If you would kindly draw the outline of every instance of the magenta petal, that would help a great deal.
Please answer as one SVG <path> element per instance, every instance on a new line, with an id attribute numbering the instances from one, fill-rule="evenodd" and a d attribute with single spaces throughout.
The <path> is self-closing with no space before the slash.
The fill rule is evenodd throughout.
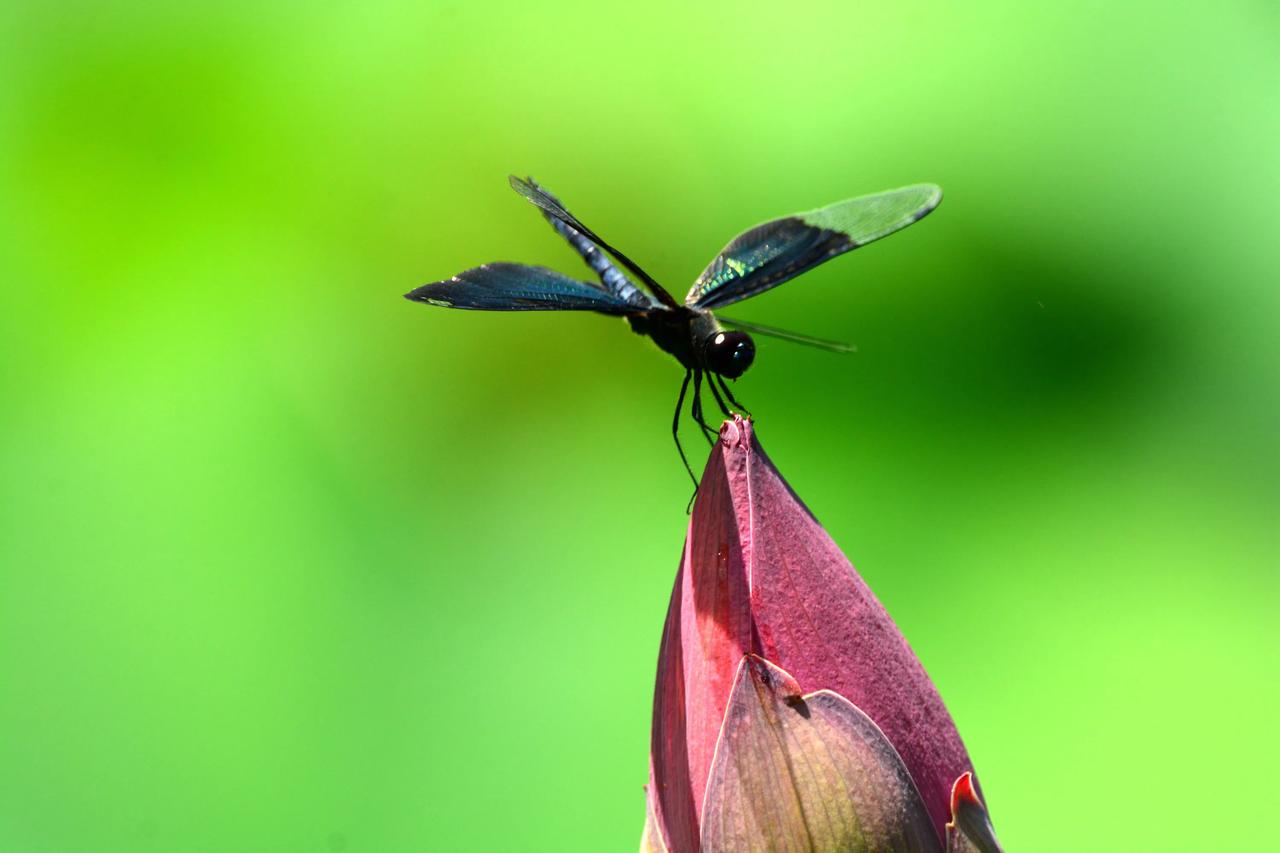
<path id="1" fill-rule="evenodd" d="M 790 850 L 835 853 L 894 850 L 906 853 L 942 853 L 928 814 L 900 757 L 874 722 L 844 698 L 827 690 L 801 695 L 799 685 L 784 671 L 757 657 L 749 656 L 742 661 L 728 707 L 708 783 L 702 823 L 701 846 L 702 853 L 740 853 Z"/>
<path id="2" fill-rule="evenodd" d="M 807 690 L 831 689 L 853 703 L 876 723 L 903 759 L 926 805 L 940 844 L 944 840 L 952 781 L 972 768 L 955 726 L 924 670 L 893 621 L 845 557 L 778 474 L 756 441 L 750 422 L 738 418 L 722 426 L 721 439 L 711 454 L 691 519 L 685 553 L 670 603 L 659 659 L 652 731 L 650 805 L 671 851 L 697 851 L 701 809 L 714 748 L 738 663 L 745 654 L 757 654 L 787 670 Z"/>
<path id="3" fill-rule="evenodd" d="M 653 808 L 653 802 L 652 798 L 648 798 L 649 806 L 646 810 L 646 819 L 640 844 L 639 853 L 669 853 L 657 822 L 657 818 Z"/>

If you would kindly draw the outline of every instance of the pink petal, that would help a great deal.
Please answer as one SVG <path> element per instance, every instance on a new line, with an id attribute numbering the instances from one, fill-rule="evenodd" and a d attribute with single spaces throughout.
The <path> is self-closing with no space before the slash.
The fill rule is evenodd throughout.
<path id="1" fill-rule="evenodd" d="M 650 805 L 646 810 L 646 818 L 640 846 L 639 853 L 669 853 L 662 836 L 662 834 L 657 822 L 657 818 L 652 807 L 652 800 L 648 798 Z"/>
<path id="2" fill-rule="evenodd" d="M 805 690 L 831 689 L 860 708 L 880 727 L 902 758 L 922 796 L 940 843 L 945 837 L 951 781 L 972 768 L 955 726 L 927 675 L 889 616 L 844 556 L 778 474 L 756 441 L 750 422 L 737 418 L 721 427 L 721 439 L 709 458 L 692 516 L 683 560 L 671 599 L 660 652 L 652 729 L 650 805 L 671 851 L 698 851 L 700 812 L 714 748 L 738 663 L 746 653 L 765 657 L 790 672 Z"/>
<path id="3" fill-rule="evenodd" d="M 847 700 L 828 690 L 802 695 L 792 676 L 759 657 L 747 656 L 740 665 L 709 779 L 702 823 L 701 846 L 703 853 L 738 853 L 791 850 L 830 853 L 889 850 L 942 853 L 927 812 L 901 759 L 876 725 Z"/>

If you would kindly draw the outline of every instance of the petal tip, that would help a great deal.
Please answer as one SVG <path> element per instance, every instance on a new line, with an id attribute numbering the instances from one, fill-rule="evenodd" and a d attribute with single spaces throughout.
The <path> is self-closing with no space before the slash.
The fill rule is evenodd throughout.
<path id="1" fill-rule="evenodd" d="M 958 777 L 953 785 L 951 799 L 951 810 L 954 816 L 964 804 L 981 806 L 981 802 L 974 790 L 972 772 L 966 771 Z"/>
<path id="2" fill-rule="evenodd" d="M 735 449 L 747 446 L 751 443 L 752 433 L 752 427 L 750 419 L 746 418 L 739 414 L 734 414 L 731 419 L 726 419 L 721 425 L 719 434 L 721 443 L 731 449 Z"/>
<path id="3" fill-rule="evenodd" d="M 972 851 L 979 853 L 1003 853 L 1003 849 L 995 835 L 988 813 L 976 791 L 971 771 L 966 771 L 958 777 L 952 787 L 951 804 L 951 820 L 946 827 L 948 853 L 968 853 Z"/>
<path id="4" fill-rule="evenodd" d="M 743 666 L 747 668 L 748 673 L 757 686 L 767 690 L 789 704 L 802 700 L 803 694 L 798 681 L 787 671 L 754 654 L 748 654 L 743 657 Z"/>

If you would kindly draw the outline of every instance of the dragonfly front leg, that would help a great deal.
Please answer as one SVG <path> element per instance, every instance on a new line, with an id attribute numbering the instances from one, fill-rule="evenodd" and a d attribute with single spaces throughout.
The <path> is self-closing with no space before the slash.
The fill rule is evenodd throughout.
<path id="1" fill-rule="evenodd" d="M 694 368 L 694 387 L 692 413 L 695 421 L 700 425 L 709 444 L 714 446 L 714 437 L 718 437 L 718 431 L 708 425 L 703 414 L 701 404 L 701 397 L 702 369 Z"/>
<path id="2" fill-rule="evenodd" d="M 719 377 L 714 372 L 708 371 L 708 386 L 722 413 L 726 417 L 731 417 L 732 413 L 726 405 L 717 387 L 716 381 Z"/>
<path id="3" fill-rule="evenodd" d="M 699 482 L 687 458 L 680 441 L 678 433 L 683 406 L 687 390 L 693 373 L 687 369 L 680 390 L 673 420 L 672 433 L 680 457 L 693 482 L 696 495 Z"/>
<path id="4" fill-rule="evenodd" d="M 735 399 L 723 377 L 718 374 L 714 374 L 712 380 L 719 383 L 720 389 L 733 407 L 749 417 L 751 417 L 751 413 L 745 406 Z"/>

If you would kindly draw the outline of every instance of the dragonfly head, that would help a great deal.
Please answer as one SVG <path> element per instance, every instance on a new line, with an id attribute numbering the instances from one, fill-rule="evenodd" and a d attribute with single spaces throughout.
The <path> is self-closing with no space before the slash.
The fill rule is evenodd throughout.
<path id="1" fill-rule="evenodd" d="M 708 369 L 726 378 L 735 379 L 742 375 L 752 364 L 755 353 L 755 347 L 751 338 L 747 333 L 738 331 L 717 331 L 709 335 L 704 346 L 705 359 Z"/>

